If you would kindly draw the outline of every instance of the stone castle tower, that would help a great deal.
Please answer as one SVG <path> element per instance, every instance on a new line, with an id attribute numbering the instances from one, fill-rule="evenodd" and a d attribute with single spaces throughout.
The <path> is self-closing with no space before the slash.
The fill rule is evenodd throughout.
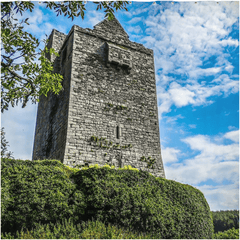
<path id="1" fill-rule="evenodd" d="M 59 159 L 65 164 L 73 167 L 77 165 L 92 164 L 113 164 L 117 167 L 127 165 L 151 172 L 154 176 L 165 177 L 161 154 L 156 90 L 153 51 L 140 44 L 130 41 L 129 36 L 115 17 L 112 21 L 106 19 L 94 26 L 94 30 L 86 29 L 74 25 L 67 36 L 54 29 L 49 37 L 48 48 L 52 47 L 59 53 L 60 57 L 49 56 L 50 60 L 54 62 L 54 71 L 63 75 L 63 89 L 59 95 L 49 94 L 48 97 L 41 96 L 38 108 L 33 155 L 33 159 Z"/>

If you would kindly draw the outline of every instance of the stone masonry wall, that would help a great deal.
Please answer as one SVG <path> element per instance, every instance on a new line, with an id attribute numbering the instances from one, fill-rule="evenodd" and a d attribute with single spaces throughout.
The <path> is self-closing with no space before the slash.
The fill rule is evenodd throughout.
<path id="1" fill-rule="evenodd" d="M 40 97 L 40 101 L 38 105 L 37 122 L 35 132 L 35 136 L 33 154 L 33 159 L 58 159 L 63 161 L 64 154 L 66 142 L 68 112 L 69 87 L 70 79 L 71 59 L 66 59 L 62 64 L 61 57 L 57 57 L 54 55 L 52 56 L 48 56 L 50 60 L 54 62 L 54 68 L 55 72 L 63 74 L 64 78 L 63 83 L 63 91 L 61 91 L 59 95 L 49 93 L 47 97 L 43 96 Z M 66 38 L 66 35 L 55 30 L 53 30 L 49 38 L 48 48 L 54 48 L 57 52 L 61 52 L 61 49 Z M 71 40 L 67 39 L 65 44 L 68 48 L 68 51 L 71 52 L 72 44 L 68 44 Z"/>
<path id="2" fill-rule="evenodd" d="M 158 115 L 155 80 L 153 51 L 145 48 L 142 45 L 130 42 L 126 33 L 121 35 L 121 30 L 111 32 L 111 26 L 108 25 L 108 34 L 103 35 L 101 29 L 99 26 L 93 30 L 86 30 L 74 25 L 73 57 L 72 68 L 68 126 L 67 143 L 64 160 L 64 163 L 71 166 L 82 165 L 85 163 L 103 165 L 107 163 L 119 166 L 128 165 L 148 171 L 157 176 L 165 177 L 163 167 L 161 155 L 159 132 Z M 131 52 L 132 60 L 132 69 L 108 62 L 108 44 L 112 44 L 116 47 Z M 151 163 L 155 158 L 155 164 Z"/>
<path id="3" fill-rule="evenodd" d="M 63 163 L 73 167 L 77 165 L 92 164 L 113 164 L 117 166 L 131 165 L 136 168 L 149 171 L 156 176 L 165 177 L 161 154 L 158 117 L 153 52 L 142 45 L 130 41 L 127 34 L 118 21 L 115 19 L 111 21 L 105 20 L 96 25 L 93 30 L 89 29 L 84 29 L 78 26 L 73 26 L 67 37 L 55 31 L 51 44 L 59 49 L 60 57 L 54 60 L 55 71 L 63 74 L 64 78 L 63 84 L 64 90 L 58 97 L 51 95 L 47 98 L 41 98 L 39 105 L 35 139 L 33 159 L 41 158 L 60 159 Z M 64 37 L 64 41 L 58 41 Z"/>

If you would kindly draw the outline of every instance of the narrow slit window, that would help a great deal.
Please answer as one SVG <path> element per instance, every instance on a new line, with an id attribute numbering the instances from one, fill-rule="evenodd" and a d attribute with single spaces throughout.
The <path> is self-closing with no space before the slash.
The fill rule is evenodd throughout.
<path id="1" fill-rule="evenodd" d="M 116 135 L 117 139 L 120 139 L 120 126 L 117 126 L 116 129 Z"/>

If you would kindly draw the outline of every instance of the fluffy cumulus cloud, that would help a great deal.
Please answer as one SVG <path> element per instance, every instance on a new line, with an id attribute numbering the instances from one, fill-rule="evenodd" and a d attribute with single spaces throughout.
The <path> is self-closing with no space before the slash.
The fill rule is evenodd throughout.
<path id="1" fill-rule="evenodd" d="M 139 22 L 142 21 L 142 17 L 134 17 L 136 18 L 132 18 L 128 23 L 130 24 L 134 24 Z M 127 13 L 129 13 L 128 11 Z"/>
<path id="2" fill-rule="evenodd" d="M 159 117 L 161 118 L 163 113 L 169 112 L 172 105 L 174 105 L 177 107 L 181 107 L 189 105 L 197 106 L 210 104 L 214 101 L 210 99 L 210 97 L 222 95 L 225 97 L 232 93 L 233 94 L 238 92 L 239 88 L 239 84 L 237 80 L 232 80 L 227 74 L 222 74 L 222 75 L 213 80 L 210 84 L 205 82 L 200 83 L 193 81 L 191 82 L 189 81 L 184 84 L 175 82 L 170 83 L 167 90 L 161 86 L 158 86 L 158 101 L 161 103 L 159 107 Z"/>
<path id="3" fill-rule="evenodd" d="M 25 24 L 23 24 L 24 28 L 24 31 L 26 31 L 32 34 L 32 35 L 40 40 L 40 46 L 39 44 L 40 49 L 43 49 L 45 45 L 45 42 L 47 38 L 51 33 L 53 29 L 57 29 L 57 30 L 66 34 L 67 34 L 66 24 L 62 24 L 62 20 L 63 16 L 58 16 L 57 18 L 55 12 L 54 15 L 49 14 L 48 10 L 46 9 L 46 5 L 40 2 L 34 2 L 34 8 L 32 12 L 28 11 L 24 11 L 22 15 L 18 12 L 15 17 L 19 20 L 19 22 L 28 18 L 28 21 L 29 25 Z"/>
<path id="4" fill-rule="evenodd" d="M 165 167 L 166 177 L 180 182 L 189 184 L 196 187 L 203 192 L 209 203 L 211 210 L 214 211 L 221 209 L 237 209 L 239 201 L 239 161 L 238 163 L 239 155 L 239 148 L 238 144 L 239 140 L 239 130 L 228 132 L 222 136 L 216 138 L 218 139 L 217 143 L 214 138 L 210 138 L 209 136 L 199 135 L 182 139 L 182 141 L 188 145 L 195 154 L 195 156 L 180 162 L 181 150 L 173 148 L 168 148 L 163 149 L 162 154 Z M 231 143 L 225 146 L 222 142 L 226 139 L 230 139 Z"/>
<path id="5" fill-rule="evenodd" d="M 239 130 L 228 132 L 222 136 L 216 138 L 203 135 L 199 135 L 188 137 L 181 140 L 186 143 L 195 154 L 192 158 L 187 159 L 183 161 L 179 161 L 178 156 L 182 155 L 179 149 L 169 148 L 163 149 L 163 158 L 166 158 L 165 163 L 166 178 L 175 180 L 183 183 L 187 183 L 197 187 L 202 191 L 209 200 L 209 204 L 212 206 L 211 209 L 227 209 L 232 208 L 233 204 L 231 200 L 235 201 L 234 206 L 238 206 L 239 168 L 239 144 L 238 146 L 239 138 Z M 231 139 L 231 143 L 227 144 L 222 143 L 227 139 Z M 214 185 L 203 183 L 210 181 L 214 183 Z M 221 201 L 217 201 L 218 197 Z M 219 206 L 215 205 L 219 203 Z"/>
<path id="6" fill-rule="evenodd" d="M 105 14 L 103 12 L 95 11 L 91 11 L 87 14 L 89 14 L 88 20 L 91 25 L 94 26 L 99 23 L 104 19 Z"/>
<path id="7" fill-rule="evenodd" d="M 199 2 L 196 4 L 193 2 L 180 2 L 180 3 L 150 6 L 147 10 L 151 13 L 145 20 L 146 30 L 147 36 L 142 39 L 146 46 L 153 49 L 155 54 L 155 65 L 157 76 L 158 98 L 160 105 L 159 112 L 159 116 L 171 110 L 171 106 L 182 107 L 188 105 L 198 106 L 213 103 L 212 97 L 221 95 L 225 96 L 229 94 L 238 92 L 238 76 L 232 75 L 234 68 L 228 48 L 237 48 L 239 44 L 238 39 L 235 39 L 230 35 L 233 27 L 238 25 L 238 3 L 234 2 L 223 3 L 209 2 Z M 132 21 L 135 23 L 140 17 L 135 17 Z"/>
<path id="8" fill-rule="evenodd" d="M 184 182 L 190 182 L 193 184 L 198 184 L 202 182 L 206 181 L 210 179 L 218 183 L 227 180 L 232 181 L 233 179 L 237 180 L 238 176 L 238 161 L 239 154 L 238 137 L 239 131 L 230 131 L 223 136 L 220 141 L 214 141 L 214 139 L 204 135 L 199 135 L 188 137 L 181 140 L 185 143 L 197 154 L 193 158 L 187 159 L 179 163 L 176 160 L 171 162 L 176 162 L 167 167 L 168 178 L 170 178 L 178 176 L 178 180 Z M 232 143 L 226 145 L 222 143 L 224 139 L 231 139 Z M 170 153 L 174 153 L 174 149 L 171 149 Z M 175 153 L 181 153 L 177 149 Z M 173 157 L 170 157 L 170 163 Z M 169 150 L 167 147 L 167 153 Z"/>
<path id="9" fill-rule="evenodd" d="M 45 34 L 47 34 L 47 35 L 51 33 L 51 30 L 55 27 L 50 23 L 48 22 L 49 18 L 48 16 L 44 15 L 43 11 L 41 9 L 39 4 L 35 3 L 35 4 L 34 8 L 32 12 L 28 11 L 25 11 L 23 15 L 17 14 L 17 19 L 22 20 L 28 18 L 28 21 L 29 25 L 24 25 L 24 30 L 25 30 L 31 33 L 35 36 L 39 38 L 41 39 L 39 40 L 46 39 Z"/>
<path id="10" fill-rule="evenodd" d="M 205 194 L 204 195 L 206 198 L 210 207 L 211 211 L 219 211 L 220 209 L 229 210 L 238 209 L 239 207 L 239 193 L 238 189 L 239 187 L 238 183 L 234 183 L 236 184 L 221 185 L 215 186 L 208 185 L 204 185 L 199 187 L 196 187 Z"/>
<path id="11" fill-rule="evenodd" d="M 238 143 L 239 141 L 239 132 L 237 129 L 236 131 L 232 131 L 225 134 L 224 137 L 233 141 L 234 142 Z"/>
<path id="12" fill-rule="evenodd" d="M 136 26 L 134 27 L 130 27 L 128 28 L 128 32 L 129 32 L 133 33 L 138 34 L 143 32 L 140 26 Z"/>
<path id="13" fill-rule="evenodd" d="M 180 150 L 173 148 L 172 148 L 166 147 L 168 148 L 163 148 L 162 150 L 162 154 L 161 152 L 164 162 L 164 164 L 176 162 L 178 161 L 178 156 L 180 152 Z"/>

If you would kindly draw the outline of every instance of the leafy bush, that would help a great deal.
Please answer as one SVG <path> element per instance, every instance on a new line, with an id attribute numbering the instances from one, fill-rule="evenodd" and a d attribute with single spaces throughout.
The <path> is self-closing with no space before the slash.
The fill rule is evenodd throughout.
<path id="1" fill-rule="evenodd" d="M 1 165 L 2 169 L 1 174 L 3 195 L 1 200 L 2 208 L 2 232 L 8 232 L 20 230 L 22 228 L 32 228 L 35 223 L 55 223 L 59 218 L 61 219 L 68 218 L 73 215 L 73 205 L 71 202 L 75 201 L 75 205 L 83 203 L 82 198 L 83 197 L 78 191 L 77 198 L 74 195 L 75 186 L 70 179 L 69 171 L 61 162 L 48 160 L 42 161 L 27 161 L 6 159 L 2 159 Z"/>
<path id="2" fill-rule="evenodd" d="M 93 168 L 95 167 L 79 171 L 72 176 L 78 190 L 82 190 L 85 197 L 86 206 L 85 213 L 80 217 L 85 221 L 92 218 L 108 223 L 115 224 L 125 228 L 129 227 L 134 231 L 154 234 L 159 236 L 159 238 L 211 238 L 213 231 L 213 225 L 209 207 L 202 193 L 198 190 L 188 185 L 181 184 L 174 181 L 154 177 L 147 172 L 139 171 L 119 170 L 104 168 Z"/>
<path id="3" fill-rule="evenodd" d="M 145 239 L 154 238 L 151 234 L 145 235 L 147 234 L 138 233 L 140 234 L 136 233 L 109 224 L 108 223 L 107 228 L 104 223 L 97 221 L 93 222 L 89 222 L 86 229 L 84 229 L 80 236 L 81 239 Z"/>
<path id="4" fill-rule="evenodd" d="M 70 238 L 77 239 L 79 236 L 82 230 L 80 224 L 76 225 L 75 226 L 71 220 L 63 220 L 61 224 L 58 222 L 55 224 L 52 223 L 48 224 L 36 224 L 36 226 L 29 231 L 28 229 L 22 228 L 20 232 L 16 231 L 18 232 L 15 234 L 8 233 L 2 234 L 1 238 L 4 239 L 16 239 L 14 238 L 21 239 L 61 239 Z"/>
<path id="5" fill-rule="evenodd" d="M 235 228 L 235 229 L 239 228 L 239 210 L 228 210 L 226 211 L 220 211 L 212 212 L 214 228 L 214 232 L 216 233 L 220 231 L 222 232 L 230 229 Z"/>
<path id="6" fill-rule="evenodd" d="M 198 190 L 188 185 L 181 184 L 174 181 L 154 177 L 147 172 L 141 171 L 127 167 L 118 170 L 114 169 L 109 166 L 101 167 L 95 166 L 85 167 L 80 170 L 74 170 L 65 166 L 58 161 L 45 160 L 37 161 L 21 161 L 2 159 L 2 181 L 4 179 L 6 188 L 4 197 L 2 201 L 3 210 L 2 215 L 2 232 L 13 232 L 22 228 L 27 229 L 31 229 L 39 224 L 55 224 L 58 219 L 71 219 L 76 224 L 90 220 L 99 221 L 108 226 L 108 224 L 134 232 L 155 236 L 159 238 L 190 238 L 194 239 L 207 238 L 211 238 L 213 233 L 213 227 L 212 218 L 209 207 L 203 194 Z"/>
<path id="7" fill-rule="evenodd" d="M 6 234 L 2 233 L 1 238 L 4 239 L 16 239 L 14 238 L 21 239 L 145 239 L 154 238 L 153 236 L 149 235 L 133 233 L 128 230 L 122 229 L 112 225 L 108 224 L 107 227 L 102 223 L 98 221 L 93 221 L 83 222 L 80 224 L 75 225 L 72 220 L 65 220 L 61 223 L 51 224 L 53 223 L 43 225 L 37 224 L 35 228 L 29 231 L 27 228 L 26 230 L 22 229 L 19 233 L 18 231 L 15 236 L 10 233 Z"/>
<path id="8" fill-rule="evenodd" d="M 212 235 L 214 236 L 211 238 L 216 239 L 239 239 L 239 228 L 237 229 L 233 228 L 228 230 L 227 230 L 223 232 L 219 232 Z"/>
<path id="9" fill-rule="evenodd" d="M 9 151 L 8 150 L 8 146 L 9 146 L 8 142 L 5 137 L 5 133 L 6 134 L 3 126 L 1 129 L 1 158 L 10 158 L 14 159 L 13 154 L 13 152 Z"/>

